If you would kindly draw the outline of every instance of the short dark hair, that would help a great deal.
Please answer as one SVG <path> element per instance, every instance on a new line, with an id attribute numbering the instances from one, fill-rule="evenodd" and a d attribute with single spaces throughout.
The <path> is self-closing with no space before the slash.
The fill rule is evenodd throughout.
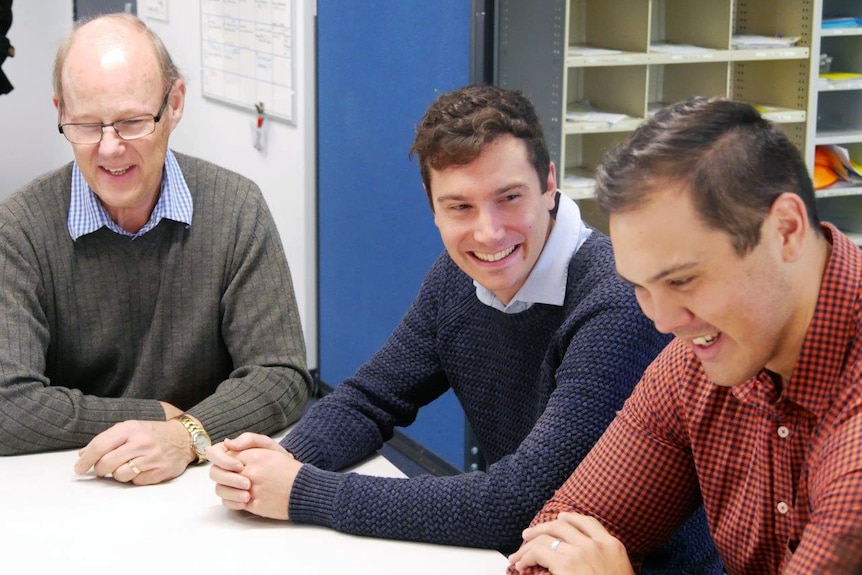
<path id="1" fill-rule="evenodd" d="M 418 157 L 422 180 L 431 203 L 430 169 L 440 170 L 455 165 L 465 165 L 476 159 L 488 145 L 501 136 L 509 134 L 523 141 L 526 145 L 529 157 L 537 172 L 541 189 L 545 189 L 549 172 L 550 158 L 540 121 L 531 102 L 523 93 L 488 85 L 471 85 L 439 96 L 428 109 L 416 130 L 415 140 L 410 150 L 410 157 Z"/>
<path id="2" fill-rule="evenodd" d="M 663 186 L 681 183 L 692 198 L 696 210 L 706 225 L 730 235 L 736 252 L 742 256 L 758 245 L 762 224 L 775 198 L 786 191 L 801 197 L 806 207 L 808 220 L 817 233 L 821 233 L 812 181 L 801 154 L 780 129 L 765 119 L 750 105 L 721 98 L 696 97 L 666 107 L 639 127 L 628 140 L 606 155 L 596 169 L 596 194 L 599 206 L 609 214 L 635 209 Z"/>

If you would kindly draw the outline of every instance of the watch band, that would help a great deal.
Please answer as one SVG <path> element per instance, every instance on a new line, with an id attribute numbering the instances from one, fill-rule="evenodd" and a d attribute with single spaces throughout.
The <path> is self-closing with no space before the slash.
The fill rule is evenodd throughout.
<path id="1" fill-rule="evenodd" d="M 181 423 L 190 434 L 190 445 L 197 458 L 196 465 L 207 461 L 206 452 L 206 448 L 211 445 L 211 440 L 205 429 L 187 414 L 182 414 L 173 418 Z"/>

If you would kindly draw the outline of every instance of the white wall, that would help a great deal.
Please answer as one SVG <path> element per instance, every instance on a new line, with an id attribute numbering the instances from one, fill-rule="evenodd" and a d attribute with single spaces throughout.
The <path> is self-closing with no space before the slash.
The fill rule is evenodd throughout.
<path id="1" fill-rule="evenodd" d="M 171 147 L 179 151 L 201 157 L 236 171 L 256 181 L 263 191 L 278 226 L 292 272 L 309 354 L 309 367 L 317 367 L 316 286 L 315 138 L 314 125 L 315 85 L 314 62 L 314 17 L 311 0 L 295 0 L 295 76 L 297 85 L 295 126 L 275 121 L 268 122 L 267 145 L 262 153 L 252 146 L 250 124 L 254 116 L 251 112 L 203 99 L 201 89 L 200 1 L 175 0 L 169 3 L 169 21 L 146 20 L 148 24 L 163 40 L 186 78 L 188 88 L 184 116 L 171 141 Z M 145 14 L 139 1 L 139 14 Z"/>
<path id="2" fill-rule="evenodd" d="M 175 0 L 169 3 L 168 22 L 144 19 L 163 40 L 186 78 L 188 88 L 183 119 L 170 140 L 173 149 L 212 161 L 254 179 L 262 189 L 278 227 L 291 269 L 306 340 L 310 368 L 317 367 L 316 225 L 315 132 L 314 13 L 312 0 L 295 0 L 294 58 L 296 90 L 296 125 L 273 121 L 268 122 L 267 145 L 263 153 L 253 148 L 249 124 L 254 116 L 249 112 L 204 99 L 201 93 L 200 53 L 200 0 Z M 0 200 L 37 175 L 72 159 L 70 147 L 56 129 L 56 116 L 51 101 L 51 71 L 55 51 L 60 40 L 71 28 L 72 0 L 16 0 L 13 4 L 13 24 L 8 36 L 16 49 L 16 57 L 6 61 L 3 68 L 15 88 L 10 94 L 0 97 L 0 169 L 2 173 Z M 146 14 L 139 1 L 139 14 Z"/>

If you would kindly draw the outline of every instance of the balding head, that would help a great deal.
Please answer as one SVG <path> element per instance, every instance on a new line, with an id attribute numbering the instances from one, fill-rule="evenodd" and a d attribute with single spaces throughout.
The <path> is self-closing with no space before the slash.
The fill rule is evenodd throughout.
<path id="1" fill-rule="evenodd" d="M 97 69 L 111 71 L 122 65 L 134 65 L 147 81 L 158 80 L 162 93 L 182 77 L 161 40 L 136 16 L 122 13 L 104 15 L 93 19 L 78 22 L 73 30 L 60 47 L 56 55 L 53 73 L 54 98 L 60 111 L 67 95 L 63 88 L 70 82 L 75 82 L 80 71 Z"/>

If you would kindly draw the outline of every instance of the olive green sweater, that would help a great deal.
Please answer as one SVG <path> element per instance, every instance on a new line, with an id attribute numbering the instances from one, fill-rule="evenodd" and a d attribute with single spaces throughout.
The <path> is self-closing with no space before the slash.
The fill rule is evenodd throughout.
<path id="1" fill-rule="evenodd" d="M 116 422 L 132 419 L 161 420 L 166 415 L 157 400 L 167 401 L 199 418 L 215 441 L 245 430 L 272 434 L 298 419 L 313 386 L 305 362 L 305 348 L 290 275 L 277 230 L 258 187 L 248 179 L 202 160 L 175 154 L 194 201 L 192 226 L 164 219 L 152 230 L 134 241 L 104 228 L 73 241 L 67 227 L 72 167 L 71 163 L 35 180 L 0 205 L 0 455 L 79 447 Z"/>

